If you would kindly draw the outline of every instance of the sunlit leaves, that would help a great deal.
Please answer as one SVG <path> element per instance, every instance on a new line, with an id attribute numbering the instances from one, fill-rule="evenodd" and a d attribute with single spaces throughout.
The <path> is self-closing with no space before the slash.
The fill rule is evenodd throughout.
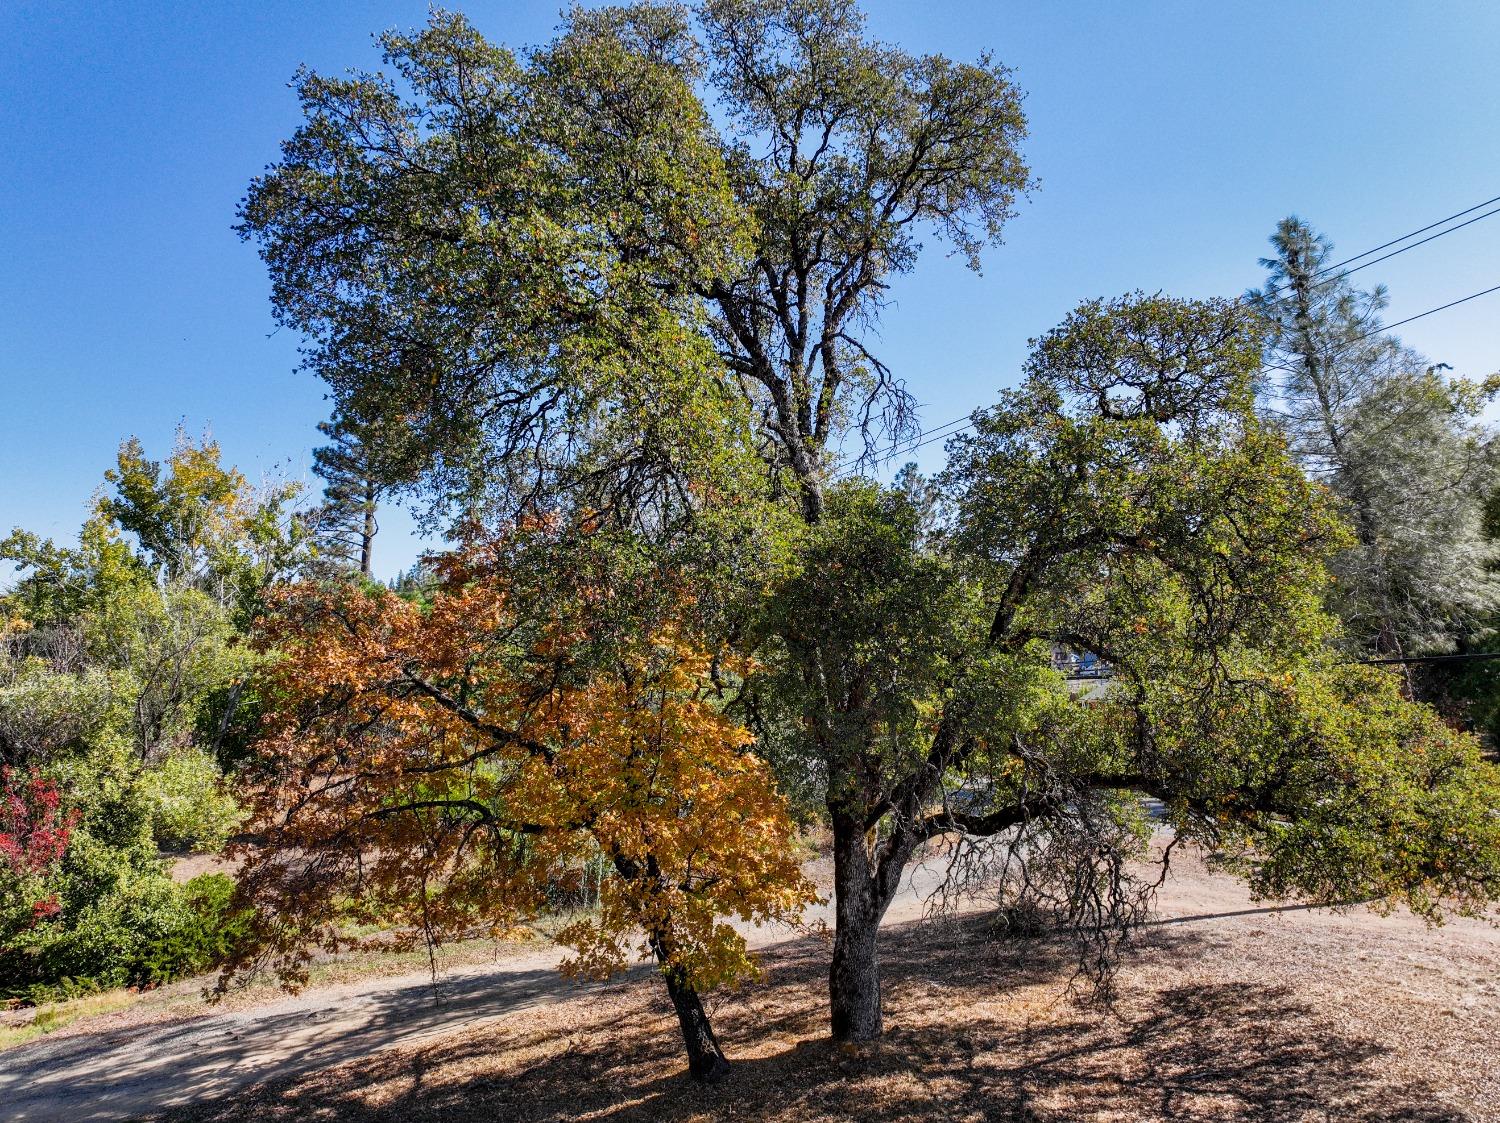
<path id="1" fill-rule="evenodd" d="M 600 586 L 553 575 L 551 602 L 517 598 L 535 575 L 512 570 L 528 556 L 524 541 L 480 539 L 437 563 L 438 587 L 425 607 L 377 590 L 292 588 L 283 596 L 269 637 L 283 655 L 270 680 L 276 715 L 255 815 L 271 846 L 253 851 L 244 881 L 246 897 L 261 909 L 260 938 L 292 977 L 308 944 L 339 945 L 341 923 L 353 915 L 407 923 L 437 938 L 508 928 L 538 915 L 550 887 L 600 855 L 612 868 L 596 912 L 565 928 L 558 938 L 576 951 L 569 969 L 590 975 L 617 970 L 653 940 L 689 984 L 704 989 L 753 972 L 743 939 L 723 918 L 791 920 L 809 897 L 792 849 L 787 811 L 746 732 L 722 714 L 710 698 L 710 659 L 693 630 L 691 604 L 669 589 L 632 591 L 629 564 Z M 587 578 L 591 558 L 558 545 L 552 564 Z M 715 673 L 743 674 L 731 661 Z"/>

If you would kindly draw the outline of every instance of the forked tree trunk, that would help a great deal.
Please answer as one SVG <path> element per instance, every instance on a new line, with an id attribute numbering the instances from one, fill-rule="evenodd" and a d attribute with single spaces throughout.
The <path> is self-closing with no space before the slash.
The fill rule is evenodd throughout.
<path id="1" fill-rule="evenodd" d="M 665 984 L 677 1015 L 689 1063 L 689 1073 L 694 1080 L 706 1083 L 716 1083 L 728 1076 L 730 1065 L 716 1038 L 698 992 L 687 982 L 681 970 L 669 964 L 670 950 L 665 937 L 653 935 L 650 942 L 661 968 Z"/>
<path id="2" fill-rule="evenodd" d="M 882 1033 L 882 1014 L 877 940 L 880 923 L 893 895 L 882 883 L 887 879 L 875 877 L 863 830 L 853 820 L 834 819 L 834 865 L 836 928 L 829 980 L 832 1034 L 837 1041 L 863 1041 L 875 1039 Z"/>

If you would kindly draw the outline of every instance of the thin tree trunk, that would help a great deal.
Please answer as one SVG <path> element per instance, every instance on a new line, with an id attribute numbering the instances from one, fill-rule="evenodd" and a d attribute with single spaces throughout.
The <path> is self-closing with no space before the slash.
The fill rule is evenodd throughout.
<path id="1" fill-rule="evenodd" d="M 664 935 L 653 935 L 650 942 L 654 953 L 661 966 L 664 982 L 678 1018 L 689 1063 L 689 1073 L 694 1080 L 706 1083 L 717 1083 L 727 1076 L 731 1067 L 718 1042 L 698 993 L 685 979 L 681 969 L 670 965 L 670 948 Z"/>
<path id="2" fill-rule="evenodd" d="M 217 760 L 232 719 L 245 685 L 245 679 L 239 679 L 233 684 L 229 692 L 209 753 Z"/>
<path id="3" fill-rule="evenodd" d="M 1345 437 L 1331 394 L 1332 376 L 1321 354 L 1313 323 L 1311 294 L 1316 276 L 1311 264 L 1294 251 L 1288 257 L 1288 274 L 1293 290 L 1299 354 L 1308 380 L 1315 393 L 1324 436 L 1332 453 L 1331 459 L 1347 490 L 1357 543 L 1370 554 L 1379 570 L 1378 605 L 1379 618 L 1373 639 L 1376 655 L 1385 658 L 1403 656 L 1400 639 L 1390 618 L 1384 561 L 1368 489 L 1354 462 L 1347 453 Z M 1405 696 L 1413 698 L 1413 684 L 1409 670 L 1402 668 Z"/>
<path id="4" fill-rule="evenodd" d="M 373 540 L 377 531 L 376 513 L 377 493 L 374 482 L 366 480 L 361 533 L 361 554 L 360 565 L 362 575 L 368 580 L 372 575 L 373 549 Z"/>

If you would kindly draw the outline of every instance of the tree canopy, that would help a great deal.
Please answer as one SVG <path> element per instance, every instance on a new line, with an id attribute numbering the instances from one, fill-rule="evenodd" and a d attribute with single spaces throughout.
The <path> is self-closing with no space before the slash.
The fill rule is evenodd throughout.
<path id="1" fill-rule="evenodd" d="M 696 26 L 679 7 L 649 5 L 572 12 L 558 40 L 521 58 L 488 43 L 459 16 L 439 16 L 422 32 L 381 39 L 396 77 L 298 78 L 306 122 L 243 203 L 241 232 L 258 243 L 272 273 L 277 316 L 315 341 L 307 364 L 327 381 L 341 410 L 396 419 L 414 435 L 387 455 L 389 478 L 435 482 L 444 501 L 497 485 L 516 501 L 564 481 L 593 485 L 595 504 L 682 501 L 683 478 L 713 479 L 731 453 L 757 462 L 816 519 L 830 457 L 852 427 L 871 441 L 912 431 L 911 397 L 873 352 L 869 337 L 891 277 L 914 267 L 923 230 L 945 238 L 977 268 L 981 246 L 996 239 L 1030 176 L 1016 148 L 1025 131 L 1019 94 L 1002 66 L 913 55 L 867 39 L 859 10 L 845 0 L 721 0 L 700 7 Z"/>
<path id="2" fill-rule="evenodd" d="M 1287 455 L 1283 440 L 1252 409 L 1262 339 L 1255 314 L 1236 304 L 1136 296 L 1088 303 L 1036 343 L 1023 385 L 974 417 L 973 432 L 950 441 L 950 463 L 936 485 L 946 517 L 927 530 L 909 489 L 850 483 L 831 493 L 827 516 L 798 547 L 796 563 L 767 600 L 765 667 L 754 702 L 772 757 L 817 775 L 834 832 L 840 927 L 834 950 L 834 1032 L 863 1037 L 880 1031 L 874 932 L 917 845 L 940 835 L 1002 840 L 987 858 L 1009 872 L 1008 892 L 1065 898 L 1069 918 L 1091 934 L 1127 926 L 1141 897 L 1125 868 L 1141 851 L 1140 794 L 1157 797 L 1178 837 L 1245 851 L 1247 872 L 1278 892 L 1338 901 L 1391 896 L 1425 910 L 1443 893 L 1475 909 L 1495 893 L 1496 834 L 1482 812 L 1496 779 L 1471 742 L 1419 707 L 1404 708 L 1386 675 L 1334 667 L 1327 647 L 1337 625 L 1323 610 L 1327 560 L 1348 543 L 1337 509 Z M 1102 656 L 1114 675 L 1104 698 L 1086 707 L 1070 700 L 1050 662 L 1060 649 Z M 1468 806 L 1465 832 L 1449 835 L 1426 810 L 1431 799 Z M 1391 856 L 1456 847 L 1413 868 Z M 1422 822 L 1425 843 L 1391 837 Z"/>
<path id="3" fill-rule="evenodd" d="M 695 1076 L 714 1079 L 725 1066 L 698 993 L 755 975 L 743 935 L 725 920 L 796 922 L 811 893 L 798 864 L 792 824 L 748 733 L 714 706 L 715 681 L 744 674 L 737 659 L 712 660 L 679 588 L 659 569 L 635 569 L 598 541 L 565 546 L 537 528 L 502 539 L 480 539 L 435 563 L 436 588 L 422 607 L 385 590 L 294 585 L 283 592 L 265 640 L 279 650 L 267 689 L 278 699 L 276 723 L 258 757 L 257 799 L 239 898 L 256 912 L 241 962 L 269 957 L 294 981 L 313 947 L 340 948 L 348 920 L 371 919 L 440 940 L 479 931 L 506 931 L 541 914 L 552 890 L 600 856 L 613 875 L 603 882 L 598 909 L 563 928 L 556 939 L 573 950 L 564 970 L 597 977 L 623 970 L 640 951 L 656 957 L 678 1013 Z M 547 550 L 547 612 L 539 611 L 536 573 L 516 577 Z M 654 621 L 641 627 L 641 602 L 653 605 Z M 620 602 L 627 602 L 630 627 L 618 630 Z"/>

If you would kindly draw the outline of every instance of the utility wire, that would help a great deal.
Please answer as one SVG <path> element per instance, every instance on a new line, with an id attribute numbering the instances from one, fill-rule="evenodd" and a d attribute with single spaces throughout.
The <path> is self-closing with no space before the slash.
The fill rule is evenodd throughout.
<path id="1" fill-rule="evenodd" d="M 970 415 L 966 414 L 921 433 L 919 437 L 891 446 L 880 455 L 893 457 L 953 434 L 944 431 L 959 426 L 955 433 L 971 424 Z M 840 479 L 846 474 L 844 470 L 857 464 L 868 454 L 859 454 L 836 461 L 830 468 L 830 479 Z"/>
<path id="2" fill-rule="evenodd" d="M 1476 652 L 1466 653 L 1368 659 L 1351 661 L 1359 665 L 1374 665 L 1424 663 L 1433 663 L 1474 660 L 1491 660 L 1500 659 L 1500 652 Z"/>
<path id="3" fill-rule="evenodd" d="M 1484 290 L 1469 295 L 1384 326 L 1365 334 L 1362 338 L 1388 331 L 1401 326 L 1478 298 L 1487 295 L 1500 291 L 1500 284 Z"/>
<path id="4" fill-rule="evenodd" d="M 1391 323 L 1383 325 L 1346 341 L 1335 349 L 1335 353 L 1363 340 L 1493 293 L 1500 292 L 1500 284 L 1491 287 Z M 911 452 L 935 441 L 953 436 L 972 426 L 972 417 L 956 419 L 938 428 L 945 429 L 958 425 L 949 432 L 932 431 L 932 435 L 924 434 L 922 439 L 912 443 L 887 449 L 882 455 L 893 456 Z M 828 478 L 832 480 L 840 480 L 852 474 L 852 470 L 845 470 L 845 466 L 857 464 L 862 456 L 836 463 Z"/>
<path id="5" fill-rule="evenodd" d="M 1489 205 L 1500 202 L 1499 195 L 1432 223 L 1349 258 L 1319 270 L 1312 276 L 1316 277 L 1325 272 L 1331 272 L 1414 237 Z"/>
<path id="6" fill-rule="evenodd" d="M 1403 253 L 1421 246 L 1435 239 L 1456 231 L 1483 219 L 1500 213 L 1500 206 L 1457 225 L 1440 231 L 1418 241 L 1402 247 L 1382 256 L 1363 263 L 1318 283 L 1310 287 L 1317 289 L 1336 283 L 1361 270 L 1388 260 Z M 1319 276 L 1324 271 L 1320 271 L 1313 276 Z"/>
<path id="7" fill-rule="evenodd" d="M 1498 195 L 1348 258 L 1320 269 L 1313 274 L 1314 278 L 1337 270 L 1451 222 L 1500 201 Z M 893 457 L 915 451 L 938 440 L 952 436 L 972 426 L 971 415 L 965 415 L 923 433 L 914 441 L 893 445 L 879 455 L 883 457 Z M 1500 206 L 1462 222 L 1438 231 L 1421 240 L 1347 270 L 1315 287 L 1333 283 L 1357 271 L 1379 263 L 1438 238 L 1500 213 Z M 1340 344 L 1340 350 L 1360 341 L 1500 290 L 1498 285 L 1373 330 Z M 868 455 L 862 453 L 836 461 L 830 468 L 829 480 L 839 480 L 851 476 L 853 468 Z"/>

